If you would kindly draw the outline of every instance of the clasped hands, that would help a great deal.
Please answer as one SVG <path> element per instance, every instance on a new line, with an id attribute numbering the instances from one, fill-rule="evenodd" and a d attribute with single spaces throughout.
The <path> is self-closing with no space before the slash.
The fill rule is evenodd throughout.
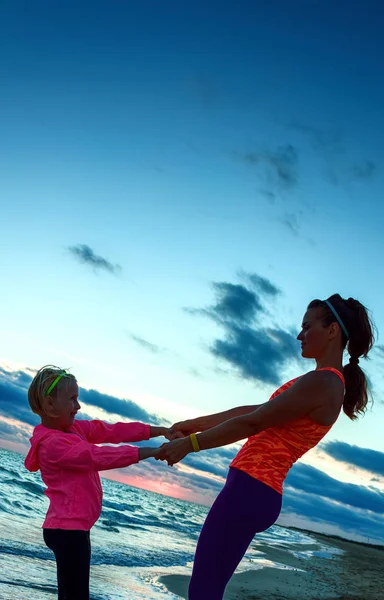
<path id="1" fill-rule="evenodd" d="M 167 462 L 170 467 L 182 460 L 187 454 L 193 450 L 192 444 L 189 435 L 195 432 L 192 421 L 183 421 L 173 425 L 169 429 L 166 436 L 169 441 L 160 446 L 154 456 L 155 460 L 162 460 Z"/>

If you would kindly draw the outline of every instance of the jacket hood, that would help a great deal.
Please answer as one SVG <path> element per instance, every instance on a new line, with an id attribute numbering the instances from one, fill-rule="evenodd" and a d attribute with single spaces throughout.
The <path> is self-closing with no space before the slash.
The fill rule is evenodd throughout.
<path id="1" fill-rule="evenodd" d="M 40 467 L 38 457 L 38 451 L 40 442 L 44 439 L 53 435 L 57 435 L 57 430 L 48 428 L 43 425 L 39 425 L 34 428 L 33 434 L 30 440 L 31 447 L 25 459 L 24 464 L 27 469 L 32 472 L 38 471 Z"/>

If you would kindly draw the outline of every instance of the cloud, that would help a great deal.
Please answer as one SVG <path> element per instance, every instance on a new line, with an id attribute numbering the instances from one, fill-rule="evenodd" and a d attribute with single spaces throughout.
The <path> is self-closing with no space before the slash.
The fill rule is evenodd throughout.
<path id="1" fill-rule="evenodd" d="M 313 525 L 317 524 L 334 527 L 346 536 L 354 536 L 358 535 L 364 537 L 372 542 L 378 542 L 383 543 L 384 535 L 384 522 L 382 514 L 376 515 L 369 512 L 336 502 L 333 502 L 317 493 L 308 493 L 304 490 L 296 490 L 288 487 L 283 498 L 283 514 L 298 515 L 299 517 L 308 519 Z"/>
<path id="2" fill-rule="evenodd" d="M 377 170 L 377 166 L 372 160 L 368 160 L 349 166 L 347 157 L 341 158 L 343 154 L 346 155 L 346 149 L 341 132 L 331 131 L 324 131 L 316 127 L 298 122 L 293 122 L 288 125 L 290 129 L 294 129 L 307 137 L 311 145 L 323 159 L 326 165 L 326 170 L 325 174 L 326 178 L 332 185 L 337 186 L 352 180 L 368 181 L 372 178 Z"/>
<path id="3" fill-rule="evenodd" d="M 354 165 L 351 170 L 352 176 L 357 179 L 363 180 L 367 180 L 372 178 L 377 169 L 377 167 L 375 163 L 369 160 L 368 160 L 363 163 L 359 165 Z"/>
<path id="4" fill-rule="evenodd" d="M 225 480 L 221 481 L 200 474 L 188 471 L 184 471 L 182 464 L 170 467 L 165 462 L 152 459 L 141 462 L 135 465 L 131 465 L 128 470 L 119 470 L 125 476 L 139 477 L 145 480 L 155 481 L 159 490 L 162 484 L 169 484 L 193 493 L 200 495 L 200 501 L 212 501 L 222 488 Z M 187 464 L 184 460 L 183 464 Z"/>
<path id="5" fill-rule="evenodd" d="M 247 273 L 241 270 L 238 275 L 244 282 L 244 284 L 235 284 L 227 282 L 213 282 L 212 285 L 216 299 L 216 303 L 211 307 L 204 309 L 186 309 L 188 313 L 206 316 L 220 323 L 231 321 L 242 323 L 252 323 L 258 313 L 262 313 L 265 309 L 262 303 L 261 297 L 268 296 L 274 298 L 282 292 L 273 284 L 269 280 L 254 273 Z"/>
<path id="6" fill-rule="evenodd" d="M 309 243 L 312 246 L 316 245 L 313 239 L 305 236 L 302 232 L 302 225 L 300 221 L 304 214 L 303 210 L 298 210 L 295 212 L 286 212 L 280 217 L 276 220 L 281 223 L 294 237 L 302 239 Z"/>
<path id="7" fill-rule="evenodd" d="M 299 360 L 299 350 L 295 335 L 278 327 L 267 327 L 263 325 L 268 314 L 266 303 L 276 298 L 281 292 L 272 282 L 256 274 L 239 273 L 242 279 L 247 281 L 247 285 L 224 282 L 214 282 L 213 287 L 217 302 L 209 308 L 188 310 L 195 315 L 203 315 L 213 320 L 220 325 L 224 333 L 224 337 L 213 342 L 210 347 L 210 351 L 215 357 L 223 360 L 232 365 L 243 378 L 256 380 L 265 383 L 278 385 L 280 381 L 279 373 L 289 362 Z"/>
<path id="8" fill-rule="evenodd" d="M 128 335 L 132 340 L 143 348 L 147 350 L 152 353 L 156 354 L 161 352 L 166 351 L 166 349 L 161 347 L 146 340 L 134 334 L 130 333 L 128 333 Z"/>
<path id="9" fill-rule="evenodd" d="M 6 378 L 3 373 L 0 373 L 0 414 L 6 417 L 15 419 L 29 425 L 36 426 L 40 421 L 39 417 L 32 412 L 28 403 L 26 390 L 18 385 L 13 381 Z"/>
<path id="10" fill-rule="evenodd" d="M 106 259 L 100 256 L 96 255 L 92 249 L 88 246 L 84 244 L 79 244 L 75 246 L 70 246 L 66 249 L 80 262 L 86 264 L 90 266 L 95 270 L 104 270 L 111 273 L 117 275 L 121 270 L 121 266 L 113 264 Z"/>
<path id="11" fill-rule="evenodd" d="M 299 213 L 286 213 L 278 220 L 296 237 L 298 237 L 300 233 L 301 228 L 298 219 L 298 215 L 302 215 L 302 211 L 299 211 Z"/>
<path id="12" fill-rule="evenodd" d="M 377 475 L 384 476 L 384 453 L 382 452 L 366 448 L 362 448 L 355 445 L 351 445 L 340 441 L 329 441 L 321 446 L 322 450 L 326 452 L 330 456 L 335 459 L 357 468 L 363 469 L 369 472 Z"/>
<path id="13" fill-rule="evenodd" d="M 37 425 L 40 421 L 39 417 L 31 412 L 27 397 L 27 389 L 32 379 L 28 374 L 22 371 L 13 371 L 9 372 L 0 367 L 0 413 L 6 417 L 12 418 L 32 426 Z M 80 402 L 88 406 L 92 406 L 103 409 L 109 415 L 117 415 L 124 418 L 156 424 L 160 423 L 160 418 L 156 415 L 149 413 L 143 408 L 131 400 L 127 399 L 122 399 L 99 392 L 95 390 L 88 390 L 80 388 L 79 396 Z M 81 418 L 87 418 L 86 411 L 81 411 Z"/>
<path id="14" fill-rule="evenodd" d="M 122 399 L 102 393 L 94 389 L 86 390 L 81 388 L 79 395 L 80 399 L 80 402 L 84 402 L 88 406 L 93 406 L 102 409 L 108 413 L 115 414 L 128 419 L 157 424 L 159 420 L 159 417 L 153 414 L 149 413 L 143 408 L 131 400 L 127 399 Z"/>
<path id="15" fill-rule="evenodd" d="M 267 150 L 260 152 L 234 153 L 234 157 L 249 166 L 261 170 L 269 183 L 279 190 L 286 191 L 290 191 L 298 185 L 299 178 L 298 161 L 298 153 L 295 147 L 290 144 L 279 146 L 274 150 Z"/>
<path id="16" fill-rule="evenodd" d="M 257 274 L 253 273 L 247 273 L 243 271 L 239 271 L 239 276 L 244 278 L 247 283 L 253 286 L 256 292 L 264 296 L 271 296 L 273 299 L 281 294 L 281 290 L 274 284 L 269 280 Z"/>
<path id="17" fill-rule="evenodd" d="M 296 121 L 289 124 L 289 128 L 293 129 L 307 136 L 309 139 L 313 147 L 318 150 L 323 150 L 330 151 L 334 154 L 345 154 L 345 147 L 343 143 L 343 137 L 340 131 L 325 131 L 313 126 L 301 123 Z"/>
<path id="18" fill-rule="evenodd" d="M 229 465 L 232 460 L 238 451 L 238 449 L 231 447 L 223 447 L 221 448 L 213 449 L 208 452 L 195 454 L 189 454 L 184 461 L 185 464 L 194 469 L 225 478 L 227 476 Z"/>
<path id="19" fill-rule="evenodd" d="M 34 371 L 28 369 L 24 370 L 18 370 L 14 371 L 6 369 L 0 365 L 0 379 L 4 379 L 10 382 L 14 385 L 23 389 L 27 390 L 30 384 L 35 373 Z"/>
<path id="20" fill-rule="evenodd" d="M 280 372 L 288 362 L 300 359 L 296 338 L 292 334 L 283 330 L 270 328 L 255 329 L 248 327 L 240 327 L 235 324 L 229 324 L 226 328 L 226 337 L 222 340 L 216 340 L 211 347 L 211 351 L 215 356 L 228 362 L 237 369 L 243 378 L 256 380 L 267 384 L 280 385 Z"/>
<path id="21" fill-rule="evenodd" d="M 309 523 L 332 527 L 346 535 L 355 535 L 357 531 L 361 536 L 382 542 L 384 538 L 384 494 L 373 489 L 337 481 L 313 467 L 299 462 L 295 464 L 287 478 L 283 500 L 283 508 L 282 515 L 287 516 L 297 515 L 307 519 Z M 169 484 L 184 489 L 186 495 L 200 493 L 202 502 L 211 502 L 222 489 L 230 462 L 236 450 L 228 447 L 210 450 L 199 454 L 191 454 L 181 463 L 170 468 L 164 463 L 150 460 L 131 467 L 126 475 L 134 474 L 145 480 L 151 479 L 165 486 Z M 196 473 L 183 470 L 183 465 L 200 471 Z M 223 480 L 213 479 L 210 474 L 223 478 Z"/>
<path id="22" fill-rule="evenodd" d="M 231 319 L 242 322 L 248 322 L 252 320 L 258 311 L 262 311 L 262 307 L 256 294 L 248 289 L 244 286 L 225 282 L 214 282 L 213 286 L 217 301 L 216 305 L 211 310 L 211 314 L 216 316 L 220 320 L 226 320 Z"/>
<path id="23" fill-rule="evenodd" d="M 0 438 L 3 442 L 8 440 L 14 444 L 21 444 L 25 446 L 28 446 L 30 435 L 30 433 L 25 430 L 21 427 L 7 423 L 0 418 Z"/>
<path id="24" fill-rule="evenodd" d="M 298 490 L 320 496 L 347 506 L 384 515 L 384 493 L 374 488 L 365 487 L 339 481 L 311 466 L 303 463 L 298 463 L 291 469 L 286 480 L 286 485 L 290 486 Z"/>

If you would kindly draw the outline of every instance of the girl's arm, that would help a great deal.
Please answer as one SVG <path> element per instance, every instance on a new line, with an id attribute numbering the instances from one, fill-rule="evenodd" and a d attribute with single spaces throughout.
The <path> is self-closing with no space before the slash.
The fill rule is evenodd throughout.
<path id="1" fill-rule="evenodd" d="M 98 444 L 103 443 L 112 443 L 117 444 L 127 442 L 133 442 L 147 440 L 153 437 L 163 436 L 169 438 L 169 428 L 152 426 L 139 422 L 108 424 L 100 420 L 86 421 L 80 419 L 75 421 L 75 427 L 80 428 L 82 433 L 90 443 Z"/>
<path id="2" fill-rule="evenodd" d="M 152 438 L 162 436 L 169 440 L 174 438 L 170 431 L 170 428 L 159 426 L 150 426 L 150 436 L 148 437 Z"/>
<path id="3" fill-rule="evenodd" d="M 154 457 L 156 456 L 159 449 L 160 448 L 152 447 L 141 447 L 140 446 L 138 455 L 139 457 L 138 461 L 144 460 L 148 458 Z"/>
<path id="4" fill-rule="evenodd" d="M 100 447 L 85 440 L 81 440 L 76 436 L 52 436 L 55 438 L 44 444 L 41 444 L 39 451 L 39 458 L 40 466 L 44 468 L 44 464 L 51 468 L 66 469 L 76 471 L 100 471 L 126 467 L 155 455 L 158 449 L 145 447 L 141 448 L 133 446 L 125 445 L 117 447 L 107 446 Z"/>

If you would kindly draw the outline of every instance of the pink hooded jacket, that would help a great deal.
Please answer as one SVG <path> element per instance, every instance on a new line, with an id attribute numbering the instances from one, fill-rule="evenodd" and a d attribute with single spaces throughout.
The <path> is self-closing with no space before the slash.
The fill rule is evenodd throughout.
<path id="1" fill-rule="evenodd" d="M 105 443 L 118 444 L 122 442 L 132 442 L 150 439 L 150 426 L 142 423 L 119 423 L 112 425 L 97 420 L 91 421 L 75 420 L 72 426 L 65 432 L 40 425 L 36 427 L 30 440 L 31 448 L 25 460 L 25 467 L 32 472 L 40 470 L 42 479 L 47 487 L 45 493 L 50 502 L 43 528 L 54 529 L 89 530 L 100 516 L 102 503 L 102 489 L 98 471 L 125 467 L 138 462 L 138 447 L 129 446 L 111 447 L 99 447 L 94 444 Z"/>

